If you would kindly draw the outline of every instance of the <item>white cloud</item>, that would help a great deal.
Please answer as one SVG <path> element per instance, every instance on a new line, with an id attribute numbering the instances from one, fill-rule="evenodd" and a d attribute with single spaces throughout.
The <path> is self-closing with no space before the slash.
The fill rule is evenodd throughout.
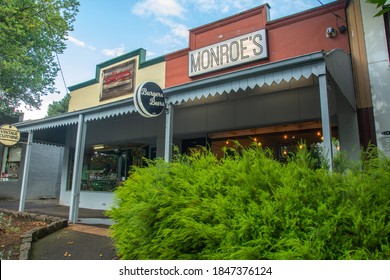
<path id="1" fill-rule="evenodd" d="M 152 51 L 147 50 L 146 57 L 148 58 L 152 58 L 156 56 L 156 55 L 157 54 Z"/>
<path id="2" fill-rule="evenodd" d="M 178 23 L 167 18 L 158 18 L 157 20 L 170 28 L 174 36 L 179 37 L 181 37 L 187 39 L 188 37 L 188 27 L 183 24 Z"/>
<path id="3" fill-rule="evenodd" d="M 183 40 L 170 34 L 167 34 L 163 36 L 158 38 L 156 38 L 154 39 L 154 43 L 161 45 L 170 50 L 166 52 L 172 52 L 172 49 L 176 49 L 177 47 L 181 47 L 183 44 Z"/>
<path id="4" fill-rule="evenodd" d="M 270 11 L 271 15 L 271 19 L 274 19 L 289 15 L 292 13 L 303 11 L 320 5 L 320 3 L 316 0 L 298 0 L 294 1 L 288 0 L 180 0 L 183 6 L 188 9 L 193 9 L 197 10 L 202 13 L 216 13 L 221 15 L 221 18 L 225 14 L 233 14 L 262 5 L 266 3 L 270 5 L 271 9 Z M 335 0 L 321 0 L 325 4 L 326 4 Z"/>
<path id="5" fill-rule="evenodd" d="M 67 40 L 73 44 L 79 47 L 91 49 L 89 50 L 96 50 L 96 48 L 94 46 L 86 44 L 86 43 L 72 36 L 67 36 Z"/>
<path id="6" fill-rule="evenodd" d="M 187 3 L 180 0 L 142 0 L 144 1 L 139 1 L 132 7 L 132 13 L 136 15 L 152 19 L 168 27 L 167 34 L 163 34 L 158 38 L 154 38 L 154 42 L 159 44 L 167 48 L 171 48 L 182 47 L 188 43 L 188 27 L 181 22 L 186 20 L 185 15 L 186 11 L 185 6 Z"/>
<path id="7" fill-rule="evenodd" d="M 124 46 L 121 46 L 121 47 L 110 49 L 103 49 L 102 53 L 106 56 L 112 57 L 116 57 L 121 55 L 125 53 L 125 49 Z"/>
<path id="8" fill-rule="evenodd" d="M 232 11 L 237 12 L 254 7 L 261 4 L 262 1 L 252 0 L 193 0 L 187 1 L 189 0 L 183 0 L 183 2 L 189 2 L 193 5 L 195 9 L 199 10 L 200 12 L 209 13 L 214 13 L 216 12 L 224 14 Z"/>
<path id="9" fill-rule="evenodd" d="M 184 10 L 183 6 L 179 4 L 176 0 L 147 0 L 145 1 L 141 1 L 135 4 L 132 10 L 133 13 L 140 16 L 145 16 L 166 17 L 173 16 L 182 18 L 183 16 Z"/>

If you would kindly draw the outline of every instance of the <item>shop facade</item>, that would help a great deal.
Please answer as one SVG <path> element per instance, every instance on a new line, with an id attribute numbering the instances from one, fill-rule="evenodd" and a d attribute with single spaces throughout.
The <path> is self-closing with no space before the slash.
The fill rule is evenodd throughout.
<path id="1" fill-rule="evenodd" d="M 332 137 L 337 138 L 342 149 L 357 157 L 360 149 L 355 96 L 351 65 L 348 34 L 341 33 L 328 37 L 327 29 L 335 23 L 335 14 L 345 19 L 344 1 L 338 1 L 327 5 L 274 21 L 269 21 L 269 5 L 263 5 L 222 20 L 189 30 L 189 47 L 153 60 L 145 61 L 145 51 L 140 49 L 101 64 L 97 65 L 95 78 L 84 83 L 70 87 L 71 99 L 68 113 L 57 117 L 15 124 L 21 131 L 28 134 L 31 142 L 44 143 L 64 147 L 61 175 L 60 203 L 70 206 L 69 220 L 77 221 L 77 207 L 108 209 L 113 202 L 113 191 L 127 176 L 132 167 L 142 165 L 142 158 L 164 157 L 167 162 L 171 159 L 174 145 L 183 153 L 199 146 L 207 145 L 219 156 L 221 149 L 237 141 L 246 146 L 254 142 L 273 151 L 276 158 L 282 160 L 292 147 L 303 141 L 309 145 L 319 143 L 324 147 L 328 162 L 332 157 Z M 164 111 L 157 116 L 149 115 L 137 104 L 137 93 L 141 85 L 152 82 L 160 87 L 164 95 Z M 154 90 L 145 90 L 145 94 L 152 98 L 147 102 L 162 105 L 155 99 L 161 95 Z"/>
<path id="2" fill-rule="evenodd" d="M 370 144 L 376 145 L 386 156 L 390 156 L 390 94 L 389 96 L 390 80 L 389 64 L 390 58 L 390 11 L 376 18 L 375 14 L 379 11 L 376 6 L 361 0 L 348 1 L 347 12 L 347 16 L 349 23 L 349 32 L 351 43 L 351 56 L 353 64 L 353 70 L 355 74 L 355 86 L 357 101 L 357 109 L 359 122 L 361 142 L 364 147 Z M 390 5 L 389 0 L 386 5 Z"/>
<path id="3" fill-rule="evenodd" d="M 10 133 L 6 133 L 13 122 L 23 121 L 23 115 L 13 118 L 4 118 L 0 124 L 0 198 L 13 200 L 20 198 L 23 175 L 23 170 L 25 166 L 24 156 L 26 151 L 26 146 L 23 140 L 20 142 L 20 134 L 15 127 L 12 127 Z M 60 160 L 62 157 L 62 152 L 61 148 L 34 143 L 31 156 L 31 165 L 36 167 L 30 172 L 29 181 L 30 186 L 26 194 L 26 199 L 50 199 L 59 197 L 60 185 Z M 10 135 L 11 141 L 5 139 Z"/>

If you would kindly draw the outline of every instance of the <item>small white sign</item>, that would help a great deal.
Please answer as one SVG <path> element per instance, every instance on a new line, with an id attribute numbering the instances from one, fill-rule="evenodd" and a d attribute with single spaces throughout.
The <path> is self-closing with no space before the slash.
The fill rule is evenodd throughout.
<path id="1" fill-rule="evenodd" d="M 191 77 L 226 68 L 257 60 L 266 58 L 268 57 L 267 40 L 267 34 L 265 28 L 254 32 L 202 48 L 189 52 L 189 77 Z"/>

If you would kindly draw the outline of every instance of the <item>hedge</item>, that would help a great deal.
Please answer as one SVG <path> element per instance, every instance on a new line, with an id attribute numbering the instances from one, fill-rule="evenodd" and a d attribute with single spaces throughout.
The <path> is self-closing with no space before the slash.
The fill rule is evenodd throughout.
<path id="1" fill-rule="evenodd" d="M 254 259 L 290 260 L 381 259 L 390 259 L 390 159 L 383 156 L 378 156 L 371 150 L 365 154 L 364 161 L 358 165 L 350 163 L 347 169 L 345 162 L 342 172 L 330 172 L 325 168 L 316 168 L 318 160 L 305 148 L 292 155 L 287 162 L 282 163 L 274 159 L 270 151 L 255 146 L 247 148 L 240 147 L 225 152 L 225 157 L 218 159 L 207 149 L 195 151 L 190 155 L 177 156 L 170 164 L 160 159 L 149 161 L 147 167 L 134 168 L 129 177 L 115 192 L 115 204 L 107 213 L 114 222 L 111 229 L 117 250 L 123 259 L 205 260 Z"/>

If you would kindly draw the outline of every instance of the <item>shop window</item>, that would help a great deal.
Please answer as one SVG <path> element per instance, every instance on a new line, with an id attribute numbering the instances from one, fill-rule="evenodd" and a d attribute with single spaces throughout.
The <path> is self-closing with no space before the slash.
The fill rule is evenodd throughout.
<path id="1" fill-rule="evenodd" d="M 205 147 L 207 144 L 207 140 L 208 139 L 205 137 L 200 138 L 188 139 L 182 140 L 182 153 L 185 154 L 190 154 L 192 150 L 193 151 L 201 149 L 201 147 Z"/>
<path id="2" fill-rule="evenodd" d="M 103 149 L 92 149 L 84 155 L 84 159 L 81 177 L 81 191 L 102 191 L 111 192 L 127 178 L 132 166 L 139 166 L 143 165 L 143 158 L 148 156 L 149 150 L 147 146 L 142 148 L 110 149 L 105 148 Z M 71 190 L 74 152 L 72 152 L 70 161 L 69 162 L 69 168 L 67 190 Z"/>
<path id="3" fill-rule="evenodd" d="M 3 152 L 1 164 L 1 181 L 17 181 L 19 177 L 20 163 L 21 162 L 22 146 L 20 145 L 14 145 L 16 146 L 8 147 L 4 147 Z"/>

